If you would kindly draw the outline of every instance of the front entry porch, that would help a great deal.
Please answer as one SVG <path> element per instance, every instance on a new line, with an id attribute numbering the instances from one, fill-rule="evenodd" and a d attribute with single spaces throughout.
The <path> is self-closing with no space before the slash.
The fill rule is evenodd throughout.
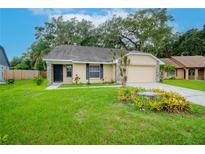
<path id="1" fill-rule="evenodd" d="M 186 68 L 185 70 L 185 74 L 184 75 L 186 80 L 205 80 L 205 69 L 203 68 Z"/>

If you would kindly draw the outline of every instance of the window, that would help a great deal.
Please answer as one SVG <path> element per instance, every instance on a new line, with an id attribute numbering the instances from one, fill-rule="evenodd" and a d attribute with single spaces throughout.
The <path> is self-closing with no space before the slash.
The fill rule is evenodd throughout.
<path id="1" fill-rule="evenodd" d="M 67 77 L 72 77 L 72 64 L 68 65 L 67 66 Z"/>
<path id="2" fill-rule="evenodd" d="M 176 75 L 176 71 L 169 71 L 168 73 L 168 77 L 175 77 Z"/>
<path id="3" fill-rule="evenodd" d="M 100 66 L 98 65 L 90 65 L 89 68 L 89 74 L 90 78 L 99 78 L 100 76 Z"/>

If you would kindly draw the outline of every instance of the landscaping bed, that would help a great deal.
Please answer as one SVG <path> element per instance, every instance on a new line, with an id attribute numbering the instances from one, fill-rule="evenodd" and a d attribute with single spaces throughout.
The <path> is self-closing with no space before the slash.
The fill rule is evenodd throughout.
<path id="1" fill-rule="evenodd" d="M 119 89 L 118 100 L 124 103 L 131 103 L 135 105 L 136 107 L 142 111 L 148 110 L 153 111 L 161 111 L 171 113 L 191 113 L 192 108 L 191 107 L 191 102 L 187 101 L 184 97 L 179 94 L 175 92 L 168 92 L 163 90 L 157 89 L 151 89 L 124 87 Z"/>

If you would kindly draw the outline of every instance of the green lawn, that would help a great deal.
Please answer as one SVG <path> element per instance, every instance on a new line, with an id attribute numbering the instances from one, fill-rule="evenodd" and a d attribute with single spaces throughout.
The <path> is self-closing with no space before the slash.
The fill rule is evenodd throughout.
<path id="1" fill-rule="evenodd" d="M 117 96 L 118 88 L 79 89 L 69 90 L 58 90 L 48 91 L 44 90 L 46 86 L 46 82 L 41 86 L 37 86 L 31 81 L 17 81 L 15 85 L 0 85 L 0 134 L 2 135 L 9 134 L 8 144 L 205 144 L 205 107 L 194 105 L 193 112 L 192 114 L 175 114 L 148 112 L 142 112 L 137 110 L 134 106 L 117 102 Z"/>
<path id="2" fill-rule="evenodd" d="M 77 84 L 73 83 L 74 84 L 63 84 L 59 87 L 61 88 L 74 87 L 82 87 L 95 86 L 113 86 L 117 84 L 107 83 L 91 83 L 89 84 L 85 83 L 81 83 Z"/>
<path id="3" fill-rule="evenodd" d="M 172 85 L 181 87 L 188 88 L 192 89 L 197 90 L 205 91 L 205 81 L 195 80 L 164 80 L 163 83 Z"/>

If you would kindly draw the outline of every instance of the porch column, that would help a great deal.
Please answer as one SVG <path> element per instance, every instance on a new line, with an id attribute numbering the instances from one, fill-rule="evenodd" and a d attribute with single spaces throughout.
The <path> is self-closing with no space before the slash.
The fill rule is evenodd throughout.
<path id="1" fill-rule="evenodd" d="M 195 69 L 195 80 L 198 80 L 198 69 Z"/>
<path id="2" fill-rule="evenodd" d="M 204 81 L 205 79 L 205 67 L 204 69 Z"/>
<path id="3" fill-rule="evenodd" d="M 48 63 L 47 64 L 47 78 L 49 86 L 51 83 L 52 85 L 53 79 L 53 68 L 52 64 Z"/>
<path id="4" fill-rule="evenodd" d="M 189 69 L 185 69 L 185 79 L 188 80 L 189 78 Z"/>

